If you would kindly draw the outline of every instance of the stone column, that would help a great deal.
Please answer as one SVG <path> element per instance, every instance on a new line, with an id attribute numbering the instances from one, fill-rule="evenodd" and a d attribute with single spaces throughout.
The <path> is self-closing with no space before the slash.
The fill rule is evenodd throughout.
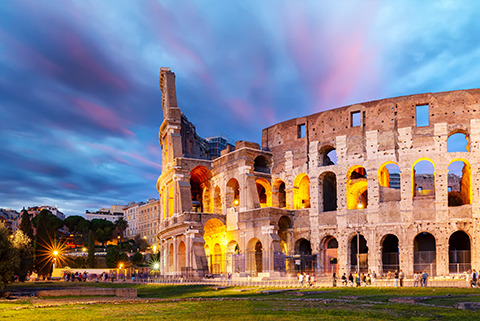
<path id="1" fill-rule="evenodd" d="M 435 172 L 435 197 L 436 219 L 438 221 L 445 221 L 448 217 L 448 170 L 445 168 L 438 168 L 442 165 L 437 163 L 437 168 Z"/>
<path id="2" fill-rule="evenodd" d="M 449 255 L 448 251 L 449 249 L 448 238 L 447 236 L 442 234 L 437 237 L 436 244 L 436 261 L 437 275 L 444 275 L 444 276 L 449 274 Z"/>

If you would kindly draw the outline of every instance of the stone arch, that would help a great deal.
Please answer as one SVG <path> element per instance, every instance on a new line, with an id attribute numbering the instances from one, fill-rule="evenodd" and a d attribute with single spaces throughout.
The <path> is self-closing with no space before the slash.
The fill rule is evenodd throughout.
<path id="1" fill-rule="evenodd" d="M 449 238 L 449 273 L 454 274 L 460 274 L 467 271 L 471 270 L 471 238 L 465 231 L 459 230 L 451 234 Z"/>
<path id="2" fill-rule="evenodd" d="M 401 188 L 400 173 L 401 173 L 399 165 L 395 162 L 390 161 L 382 164 L 378 171 L 379 193 L 380 202 L 399 201 L 401 200 L 401 195 L 400 186 Z"/>
<path id="3" fill-rule="evenodd" d="M 312 253 L 312 249 L 310 241 L 304 238 L 299 238 L 295 243 L 295 254 L 306 255 L 311 255 Z"/>
<path id="4" fill-rule="evenodd" d="M 293 193 L 294 199 L 294 209 L 299 209 L 310 208 L 310 180 L 307 174 L 301 173 L 295 178 L 294 185 Z"/>
<path id="5" fill-rule="evenodd" d="M 321 248 L 323 251 L 323 265 L 324 273 L 331 274 L 335 272 L 338 276 L 339 267 L 338 260 L 338 240 L 333 236 L 330 235 L 325 237 Z"/>
<path id="6" fill-rule="evenodd" d="M 435 238 L 431 233 L 427 232 L 419 232 L 414 239 L 414 272 L 421 272 L 426 271 L 431 276 L 436 275 L 436 242 Z"/>
<path id="7" fill-rule="evenodd" d="M 470 164 L 467 160 L 463 159 L 455 158 L 449 163 L 448 168 L 449 172 L 448 177 L 448 206 L 450 207 L 463 205 L 472 203 L 473 196 L 472 181 L 472 172 Z M 462 166 L 461 173 L 461 177 L 458 175 L 460 171 L 459 166 Z M 463 165 L 459 164 L 463 162 Z"/>
<path id="8" fill-rule="evenodd" d="M 470 150 L 470 139 L 468 131 L 464 130 L 465 129 L 458 128 L 453 131 L 448 135 L 447 142 L 447 152 L 469 152 Z"/>
<path id="9" fill-rule="evenodd" d="M 383 237 L 381 242 L 382 254 L 382 267 L 383 273 L 387 273 L 390 271 L 400 270 L 399 263 L 399 240 L 397 236 L 393 234 L 388 234 Z"/>
<path id="10" fill-rule="evenodd" d="M 174 245 L 172 242 L 169 246 L 168 261 L 168 272 L 172 273 L 173 271 L 174 273 L 174 254 L 175 256 L 174 249 Z"/>
<path id="11" fill-rule="evenodd" d="M 359 165 L 355 165 L 350 168 L 347 173 L 347 210 L 358 209 L 362 209 L 367 208 L 368 204 L 368 186 L 367 173 L 364 167 Z"/>
<path id="12" fill-rule="evenodd" d="M 369 250 L 368 248 L 367 241 L 362 234 L 356 235 L 358 234 L 354 234 L 350 241 L 350 260 L 351 270 L 356 271 L 357 269 L 361 272 L 367 272 L 368 268 L 368 254 Z M 359 262 L 359 266 L 357 268 L 357 260 Z M 357 259 L 357 252 L 358 254 L 358 260 Z M 358 242 L 356 241 L 358 237 Z"/>
<path id="13" fill-rule="evenodd" d="M 264 178 L 258 178 L 257 180 L 256 178 L 256 183 L 257 191 L 259 196 L 260 204 L 261 207 L 271 207 L 272 205 L 272 194 L 271 187 L 268 181 Z"/>
<path id="14" fill-rule="evenodd" d="M 270 163 L 266 156 L 260 155 L 256 157 L 254 161 L 254 171 L 257 172 L 265 173 L 270 174 Z"/>
<path id="15" fill-rule="evenodd" d="M 186 271 L 186 247 L 184 242 L 182 241 L 180 241 L 179 245 L 178 243 L 177 257 L 177 261 L 178 271 L 182 273 L 182 276 Z"/>
<path id="16" fill-rule="evenodd" d="M 199 165 L 195 167 L 191 170 L 190 175 L 191 194 L 193 211 L 198 212 L 205 212 L 212 213 L 210 194 L 210 180 L 212 175 L 210 170 L 204 166 Z"/>
<path id="17" fill-rule="evenodd" d="M 337 209 L 337 187 L 336 174 L 332 172 L 325 172 L 320 175 L 319 180 L 321 185 L 320 189 L 322 197 L 321 196 L 323 208 L 322 209 L 323 212 L 336 211 Z"/>
<path id="18" fill-rule="evenodd" d="M 435 163 L 431 159 L 427 158 L 420 158 L 415 161 L 412 165 L 412 193 L 414 197 L 430 197 L 435 196 Z"/>
<path id="19" fill-rule="evenodd" d="M 217 184 L 214 189 L 213 204 L 214 202 L 214 210 L 213 212 L 218 214 L 222 214 L 223 212 L 221 196 L 221 191 L 219 186 Z"/>
<path id="20" fill-rule="evenodd" d="M 290 218 L 290 217 L 284 215 L 284 216 L 280 217 L 280 218 L 278 222 L 279 229 L 278 231 L 278 235 L 280 239 L 280 245 L 281 251 L 285 254 L 289 253 L 289 239 L 288 230 L 292 228 L 292 222 Z"/>
<path id="21" fill-rule="evenodd" d="M 240 205 L 240 187 L 238 182 L 236 178 L 232 178 L 227 182 L 226 203 L 226 208 L 228 208 L 235 207 Z"/>
<path id="22" fill-rule="evenodd" d="M 253 274 L 261 273 L 263 270 L 263 248 L 262 244 L 260 240 L 256 238 L 251 238 L 247 245 L 247 262 L 248 271 Z"/>
<path id="23" fill-rule="evenodd" d="M 286 206 L 286 193 L 285 188 L 286 186 L 284 181 L 280 179 L 276 179 L 273 184 L 272 187 L 272 206 L 281 208 L 285 208 Z"/>
<path id="24" fill-rule="evenodd" d="M 325 166 L 336 165 L 337 163 L 337 158 L 336 151 L 335 147 L 334 147 L 330 145 L 325 145 L 320 148 L 318 154 L 318 158 L 319 156 L 318 162 L 319 166 Z"/>
<path id="25" fill-rule="evenodd" d="M 242 257 L 240 254 L 240 248 L 238 242 L 235 240 L 231 240 L 228 244 L 226 248 L 226 272 L 229 273 L 237 273 L 241 272 L 241 265 L 243 262 Z"/>

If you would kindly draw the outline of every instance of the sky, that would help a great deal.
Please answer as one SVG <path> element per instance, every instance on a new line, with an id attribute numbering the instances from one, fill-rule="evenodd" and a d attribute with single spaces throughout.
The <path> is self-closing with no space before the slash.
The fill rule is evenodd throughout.
<path id="1" fill-rule="evenodd" d="M 67 215 L 82 215 L 88 210 L 157 197 L 156 180 L 161 172 L 161 150 L 158 141 L 158 130 L 162 120 L 161 97 L 158 81 L 160 67 L 169 67 L 175 72 L 178 104 L 182 111 L 196 126 L 198 135 L 206 137 L 222 132 L 234 140 L 261 141 L 261 130 L 278 122 L 346 105 L 385 98 L 427 92 L 436 92 L 480 87 L 480 1 L 373 1 L 327 0 L 307 1 L 242 1 L 64 0 L 2 0 L 0 4 L 0 207 L 20 210 L 24 207 L 39 205 L 56 205 Z"/>

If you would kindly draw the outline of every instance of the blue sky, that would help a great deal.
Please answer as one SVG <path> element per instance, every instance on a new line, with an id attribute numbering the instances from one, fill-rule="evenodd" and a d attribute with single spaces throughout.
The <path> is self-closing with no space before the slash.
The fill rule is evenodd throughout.
<path id="1" fill-rule="evenodd" d="M 83 214 L 84 210 L 158 197 L 154 184 L 161 171 L 161 153 L 158 141 L 158 129 L 162 120 L 158 77 L 160 66 L 170 67 L 177 75 L 177 91 L 179 106 L 204 138 L 221 130 L 232 138 L 260 142 L 262 129 L 280 121 L 354 103 L 403 95 L 480 87 L 479 1 L 197 1 L 100 0 L 62 1 L 4 0 L 0 4 L 0 206 L 19 210 L 23 207 L 44 204 L 57 205 L 66 215 Z"/>

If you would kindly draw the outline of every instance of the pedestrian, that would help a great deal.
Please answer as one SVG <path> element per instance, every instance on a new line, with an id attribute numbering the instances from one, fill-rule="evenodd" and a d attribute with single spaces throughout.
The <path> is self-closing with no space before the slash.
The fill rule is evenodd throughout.
<path id="1" fill-rule="evenodd" d="M 398 270 L 395 270 L 394 277 L 394 287 L 398 287 L 399 283 L 399 275 Z"/>
<path id="2" fill-rule="evenodd" d="M 400 268 L 399 275 L 400 288 L 401 287 L 403 287 L 404 273 Z"/>
<path id="3" fill-rule="evenodd" d="M 347 285 L 347 278 L 345 273 L 344 272 L 341 278 L 342 278 L 342 285 L 345 286 Z"/>
<path id="4" fill-rule="evenodd" d="M 132 282 L 135 282 L 135 272 L 132 272 L 131 276 Z"/>
<path id="5" fill-rule="evenodd" d="M 390 271 L 388 271 L 387 276 L 386 286 L 390 286 L 391 284 L 390 285 L 392 277 L 392 272 Z"/>
<path id="6" fill-rule="evenodd" d="M 310 279 L 310 285 L 313 286 L 315 285 L 315 280 L 316 282 L 315 275 L 313 274 L 311 274 Z"/>
<path id="7" fill-rule="evenodd" d="M 419 286 L 420 278 L 420 274 L 417 272 L 415 272 L 414 275 L 414 287 L 418 287 Z"/>
<path id="8" fill-rule="evenodd" d="M 367 281 L 366 276 L 363 272 L 361 275 L 361 278 L 362 286 L 366 286 L 367 285 Z"/>
<path id="9" fill-rule="evenodd" d="M 377 286 L 377 275 L 375 271 L 373 271 L 372 276 L 372 284 L 373 286 Z"/>
<path id="10" fill-rule="evenodd" d="M 333 287 L 336 287 L 337 279 L 335 271 L 333 274 Z"/>
<path id="11" fill-rule="evenodd" d="M 86 271 L 84 271 L 83 276 L 83 281 L 86 282 L 88 275 Z"/>
<path id="12" fill-rule="evenodd" d="M 360 276 L 356 271 L 355 273 L 355 282 L 357 287 L 360 287 Z"/>
<path id="13" fill-rule="evenodd" d="M 354 278 L 351 272 L 348 277 L 349 284 L 352 288 L 354 283 Z"/>
<path id="14" fill-rule="evenodd" d="M 424 271 L 422 275 L 422 286 L 426 287 L 427 285 L 427 283 L 428 275 L 426 271 Z"/>
<path id="15" fill-rule="evenodd" d="M 302 273 L 298 273 L 298 280 L 301 287 L 303 287 L 304 277 Z"/>
<path id="16" fill-rule="evenodd" d="M 310 276 L 309 274 L 305 274 L 304 272 L 304 281 L 306 286 L 310 286 L 311 285 L 310 282 Z"/>

